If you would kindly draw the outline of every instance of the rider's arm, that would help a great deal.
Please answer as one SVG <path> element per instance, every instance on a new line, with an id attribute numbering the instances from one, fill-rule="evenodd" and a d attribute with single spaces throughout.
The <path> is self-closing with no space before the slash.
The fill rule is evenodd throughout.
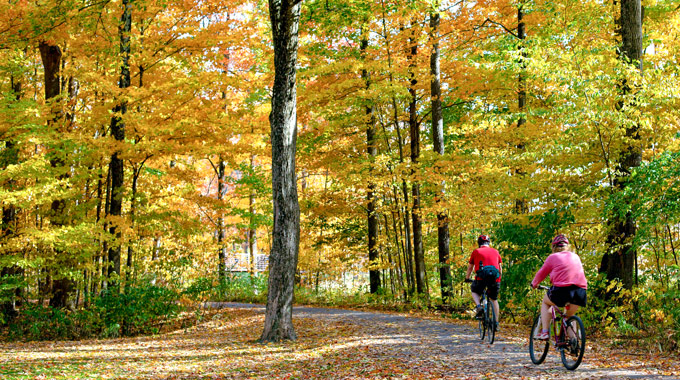
<path id="1" fill-rule="evenodd" d="M 466 277 L 464 278 L 469 279 L 472 271 L 474 267 L 474 264 L 470 263 L 469 264 L 467 270 Z"/>
<path id="2" fill-rule="evenodd" d="M 531 285 L 535 290 L 538 286 L 538 285 L 549 275 L 553 268 L 551 261 L 549 256 L 539 270 L 536 274 L 532 282 L 531 281 Z"/>

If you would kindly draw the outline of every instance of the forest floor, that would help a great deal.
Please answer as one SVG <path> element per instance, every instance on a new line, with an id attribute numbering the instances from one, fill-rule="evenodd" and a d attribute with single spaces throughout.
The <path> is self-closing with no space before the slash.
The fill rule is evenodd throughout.
<path id="1" fill-rule="evenodd" d="M 205 313 L 202 322 L 193 327 L 154 336 L 101 340 L 55 342 L 0 343 L 0 379 L 384 379 L 547 379 L 560 378 L 583 379 L 680 379 L 680 359 L 676 356 L 666 356 L 634 350 L 613 349 L 593 341 L 588 342 L 583 363 L 575 372 L 567 371 L 562 365 L 557 351 L 551 349 L 545 363 L 539 366 L 533 365 L 529 359 L 526 326 L 502 325 L 493 346 L 479 341 L 474 321 L 448 321 L 441 318 L 422 318 L 406 314 L 305 307 L 294 308 L 294 322 L 298 339 L 294 342 L 261 344 L 257 342 L 263 327 L 264 307 L 259 305 L 224 303 L 211 305 L 217 309 Z"/>

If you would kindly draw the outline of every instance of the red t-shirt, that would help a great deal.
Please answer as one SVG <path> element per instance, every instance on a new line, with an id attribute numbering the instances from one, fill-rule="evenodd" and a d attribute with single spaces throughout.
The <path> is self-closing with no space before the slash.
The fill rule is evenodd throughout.
<path id="1" fill-rule="evenodd" d="M 488 246 L 482 246 L 482 247 L 475 249 L 472 253 L 470 257 L 469 263 L 474 265 L 474 270 L 476 273 L 480 269 L 479 265 L 481 260 L 483 266 L 491 265 L 495 266 L 500 272 L 500 265 L 502 261 L 499 252 L 495 249 Z M 498 277 L 497 282 L 501 282 L 501 276 Z M 476 277 L 477 281 L 481 278 Z"/>

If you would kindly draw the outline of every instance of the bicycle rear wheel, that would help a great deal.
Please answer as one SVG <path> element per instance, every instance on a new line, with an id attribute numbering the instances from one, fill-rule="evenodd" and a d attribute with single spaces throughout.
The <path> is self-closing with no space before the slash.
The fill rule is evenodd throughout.
<path id="1" fill-rule="evenodd" d="M 560 351 L 562 361 L 565 367 L 569 370 L 574 370 L 581 364 L 585 348 L 586 336 L 584 326 L 582 320 L 577 316 L 572 316 L 567 321 L 567 330 L 564 335 L 567 343 L 566 347 Z"/>
<path id="2" fill-rule="evenodd" d="M 485 321 L 487 324 L 487 337 L 489 344 L 493 344 L 495 340 L 496 328 L 496 318 L 495 309 L 492 302 L 487 303 L 487 311 L 485 317 Z"/>
<path id="3" fill-rule="evenodd" d="M 489 306 L 488 302 L 483 302 L 485 301 L 482 297 L 482 301 L 480 304 L 484 309 L 484 313 L 482 314 L 482 318 L 478 320 L 479 332 L 479 339 L 483 340 L 486 335 L 486 315 L 487 307 Z"/>
<path id="4" fill-rule="evenodd" d="M 480 319 L 478 319 L 478 326 L 480 338 L 483 341 L 486 335 L 486 331 L 487 327 L 485 318 L 484 317 Z"/>
<path id="5" fill-rule="evenodd" d="M 541 316 L 539 311 L 538 317 L 536 317 L 531 329 L 530 333 L 529 342 L 529 351 L 532 362 L 537 365 L 543 363 L 547 355 L 550 344 L 549 340 L 539 340 L 534 338 L 539 332 L 540 334 L 542 328 L 541 323 Z"/>

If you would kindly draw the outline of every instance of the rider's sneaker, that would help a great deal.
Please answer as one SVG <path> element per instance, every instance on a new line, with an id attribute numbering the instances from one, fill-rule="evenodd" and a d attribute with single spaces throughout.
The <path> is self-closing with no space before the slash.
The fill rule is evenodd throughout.
<path id="1" fill-rule="evenodd" d="M 495 331 L 499 331 L 499 322 L 495 322 Z"/>
<path id="2" fill-rule="evenodd" d="M 478 319 L 483 319 L 483 311 L 484 313 L 483 306 L 481 305 L 477 305 L 475 309 L 475 314 L 476 312 L 475 318 Z"/>
<path id="3" fill-rule="evenodd" d="M 541 332 L 536 334 L 535 334 L 534 338 L 537 340 L 548 340 L 550 336 L 549 332 Z"/>

